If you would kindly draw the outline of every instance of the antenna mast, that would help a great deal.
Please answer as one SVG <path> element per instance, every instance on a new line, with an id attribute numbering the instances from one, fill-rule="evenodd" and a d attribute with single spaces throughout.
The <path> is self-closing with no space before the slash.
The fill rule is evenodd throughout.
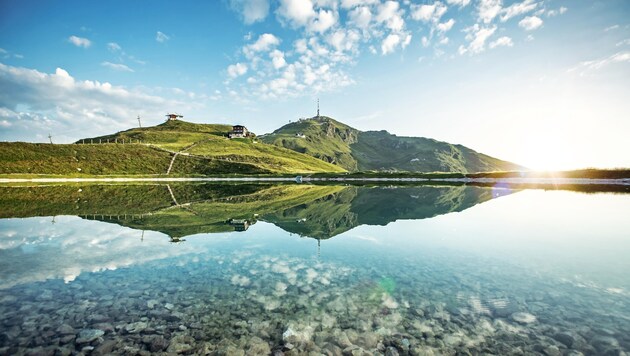
<path id="1" fill-rule="evenodd" d="M 53 144 L 52 139 L 52 137 L 50 133 L 49 133 L 48 137 L 50 141 L 50 144 Z"/>
<path id="2" fill-rule="evenodd" d="M 141 123 L 141 119 L 139 115 L 138 114 L 137 118 L 139 125 L 140 128 L 142 128 Z"/>
<path id="3" fill-rule="evenodd" d="M 319 97 L 317 100 L 317 118 L 321 117 L 320 116 L 319 100 Z"/>

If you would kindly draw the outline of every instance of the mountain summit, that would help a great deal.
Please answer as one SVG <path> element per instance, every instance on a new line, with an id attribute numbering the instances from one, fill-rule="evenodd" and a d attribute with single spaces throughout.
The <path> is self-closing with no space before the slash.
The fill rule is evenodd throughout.
<path id="1" fill-rule="evenodd" d="M 318 116 L 287 124 L 271 133 L 260 137 L 263 142 L 286 148 L 315 157 L 340 166 L 350 171 L 400 171 L 423 172 L 458 172 L 462 173 L 496 171 L 522 170 L 524 167 L 483 154 L 461 145 L 457 145 L 422 137 L 405 137 L 393 135 L 386 131 L 361 131 L 326 116 Z"/>

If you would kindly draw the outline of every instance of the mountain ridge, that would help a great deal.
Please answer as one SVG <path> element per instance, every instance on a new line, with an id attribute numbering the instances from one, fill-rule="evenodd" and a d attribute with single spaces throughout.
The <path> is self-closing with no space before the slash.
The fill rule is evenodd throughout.
<path id="1" fill-rule="evenodd" d="M 260 139 L 264 142 L 287 148 L 302 153 L 339 165 L 349 171 L 372 171 L 449 172 L 469 173 L 476 172 L 521 170 L 525 167 L 484 154 L 459 144 L 453 144 L 425 137 L 397 136 L 384 130 L 376 131 L 361 131 L 327 116 L 317 116 L 286 124 L 269 134 L 261 135 Z"/>

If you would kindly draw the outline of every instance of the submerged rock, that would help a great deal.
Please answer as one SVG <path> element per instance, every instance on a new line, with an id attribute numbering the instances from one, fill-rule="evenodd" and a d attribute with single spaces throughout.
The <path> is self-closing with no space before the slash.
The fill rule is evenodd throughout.
<path id="1" fill-rule="evenodd" d="M 514 313 L 510 316 L 513 321 L 523 324 L 528 324 L 536 322 L 537 318 L 533 315 L 528 313 L 522 312 L 516 312 L 518 313 Z"/>
<path id="2" fill-rule="evenodd" d="M 96 329 L 83 329 L 85 330 L 81 330 L 77 336 L 76 343 L 78 344 L 89 343 L 104 335 L 104 331 Z"/>
<path id="3" fill-rule="evenodd" d="M 297 326 L 290 325 L 283 334 L 282 338 L 285 343 L 289 343 L 298 345 L 303 344 L 310 342 L 313 334 L 313 327 L 307 326 L 301 328 L 295 327 Z"/>
<path id="4" fill-rule="evenodd" d="M 143 331 L 148 327 L 148 323 L 144 322 L 135 322 L 133 323 L 127 324 L 124 328 L 124 329 L 127 333 L 134 334 L 139 333 Z"/>
<path id="5" fill-rule="evenodd" d="M 61 335 L 65 335 L 76 334 L 76 332 L 74 328 L 67 324 L 63 324 L 56 329 L 57 334 Z"/>

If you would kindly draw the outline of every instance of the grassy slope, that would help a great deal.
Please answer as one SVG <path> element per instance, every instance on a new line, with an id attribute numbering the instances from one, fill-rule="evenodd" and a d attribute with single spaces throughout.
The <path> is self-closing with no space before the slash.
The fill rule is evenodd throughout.
<path id="1" fill-rule="evenodd" d="M 302 173 L 321 172 L 344 172 L 345 170 L 340 167 L 288 149 L 267 144 L 249 139 L 237 139 L 211 138 L 202 142 L 188 150 L 186 152 L 197 155 L 216 158 L 232 162 L 246 162 L 266 170 L 282 173 L 294 173 L 298 172 Z"/>
<path id="2" fill-rule="evenodd" d="M 42 174 L 71 176 L 102 175 L 152 175 L 165 174 L 171 161 L 173 151 L 178 152 L 187 147 L 186 153 L 193 155 L 178 154 L 171 171 L 171 175 L 273 174 L 286 173 L 345 172 L 341 167 L 290 150 L 262 143 L 256 143 L 251 139 L 238 139 L 230 140 L 223 136 L 232 128 L 227 125 L 196 124 L 180 121 L 170 121 L 154 127 L 132 129 L 112 135 L 78 140 L 89 144 L 58 145 L 19 143 L 0 143 L 0 174 Z M 143 144 L 113 144 L 117 140 L 120 142 L 139 141 Z M 104 144 L 109 140 L 110 144 Z"/>
<path id="3" fill-rule="evenodd" d="M 327 117 L 316 119 L 308 119 L 288 124 L 261 139 L 266 142 L 310 155 L 341 166 L 350 171 L 366 171 L 370 170 L 424 172 L 472 172 L 523 169 L 523 167 L 482 154 L 460 145 L 455 145 L 426 138 L 416 137 L 399 137 L 384 131 L 374 131 L 362 132 Z M 296 137 L 298 133 L 305 134 L 305 138 Z"/>
<path id="4" fill-rule="evenodd" d="M 139 140 L 144 143 L 153 143 L 163 148 L 174 151 L 178 151 L 197 142 L 205 139 L 209 137 L 225 137 L 232 127 L 230 125 L 218 124 L 199 124 L 187 122 L 179 120 L 167 121 L 157 126 L 141 128 L 135 128 L 113 134 L 80 140 L 76 143 L 102 142 L 118 140 Z"/>
<path id="5" fill-rule="evenodd" d="M 100 175 L 162 175 L 166 173 L 172 157 L 171 153 L 152 147 L 140 144 L 126 144 L 78 145 L 74 144 L 60 145 L 23 143 L 16 142 L 12 143 L 0 143 L 0 174 L 38 174 L 72 176 L 78 177 Z M 196 175 L 243 173 L 272 173 L 272 172 L 253 165 L 241 162 L 232 162 L 186 156 L 181 155 L 177 159 L 172 170 L 172 175 Z"/>
<path id="6" fill-rule="evenodd" d="M 461 145 L 455 145 L 427 138 L 417 137 L 400 137 L 383 131 L 360 132 L 358 141 L 351 146 L 360 170 L 397 170 L 423 172 L 459 172 L 463 173 L 489 171 L 522 169 L 523 167 L 482 154 Z"/>
<path id="7" fill-rule="evenodd" d="M 259 137 L 264 142 L 278 146 L 287 148 L 294 151 L 306 154 L 342 167 L 347 170 L 352 171 L 357 171 L 357 162 L 352 156 L 350 144 L 356 141 L 358 131 L 351 127 L 327 117 L 322 117 L 319 119 L 313 119 L 303 120 L 286 125 L 275 131 L 271 134 Z M 303 134 L 305 138 L 297 137 L 296 134 Z"/>
<path id="8" fill-rule="evenodd" d="M 231 125 L 205 124 L 196 124 L 178 120 L 168 121 L 155 127 L 131 129 L 114 135 L 89 139 L 95 141 L 100 140 L 139 140 L 168 150 L 179 151 L 185 149 L 186 153 L 202 156 L 225 162 L 246 164 L 254 168 L 249 172 L 246 167 L 234 171 L 234 173 L 300 173 L 325 172 L 344 172 L 339 167 L 287 149 L 258 142 L 252 138 L 236 139 L 229 139 L 225 137 L 231 129 Z"/>

